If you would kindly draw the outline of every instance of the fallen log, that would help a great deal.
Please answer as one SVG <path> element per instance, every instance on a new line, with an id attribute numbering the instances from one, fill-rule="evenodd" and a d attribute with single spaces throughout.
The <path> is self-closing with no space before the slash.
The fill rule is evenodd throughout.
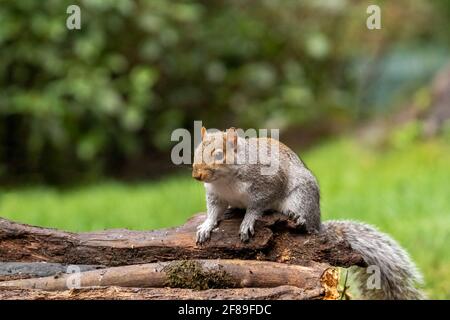
<path id="1" fill-rule="evenodd" d="M 137 288 L 109 287 L 87 288 L 58 291 L 47 291 L 32 289 L 19 289 L 0 287 L 0 300 L 120 300 L 226 300 L 306 300 L 325 299 L 325 289 L 316 289 L 308 290 L 291 286 L 281 286 L 273 288 L 250 288 L 198 290 L 174 288 Z"/>
<path id="2" fill-rule="evenodd" d="M 204 214 L 195 215 L 180 227 L 148 231 L 134 231 L 121 229 L 82 233 L 75 233 L 17 223 L 0 218 L 0 261 L 8 262 L 49 262 L 67 264 L 116 266 L 188 259 L 229 259 L 266 260 L 307 266 L 315 262 L 327 263 L 333 266 L 349 267 L 354 265 L 365 266 L 362 256 L 352 251 L 347 242 L 331 240 L 327 234 L 309 235 L 300 233 L 285 216 L 277 213 L 262 216 L 256 223 L 255 236 L 247 243 L 241 243 L 239 236 L 239 228 L 242 218 L 237 210 L 220 223 L 217 229 L 212 233 L 211 240 L 202 246 L 196 245 L 195 240 L 196 227 L 206 218 Z"/>
<path id="3" fill-rule="evenodd" d="M 351 250 L 349 244 L 330 235 L 323 234 L 307 235 L 297 230 L 285 216 L 277 213 L 263 216 L 256 222 L 255 235 L 248 243 L 241 243 L 238 232 L 242 217 L 235 211 L 224 219 L 214 231 L 210 241 L 201 246 L 195 244 L 196 227 L 206 218 L 200 214 L 193 217 L 180 227 L 150 231 L 108 230 L 97 232 L 75 233 L 31 226 L 10 221 L 0 218 L 0 262 L 0 293 L 0 299 L 53 299 L 96 299 L 100 298 L 135 299 L 233 299 L 239 298 L 248 299 L 335 299 L 339 297 L 337 287 L 339 278 L 337 269 L 332 266 L 365 266 L 362 257 Z M 73 275 L 65 273 L 70 264 L 79 269 L 81 289 L 68 290 L 68 279 Z"/>
<path id="4" fill-rule="evenodd" d="M 63 274 L 55 276 L 7 281 L 0 282 L 0 287 L 15 287 L 23 289 L 36 289 L 52 291 L 71 289 L 74 285 L 80 287 L 99 287 L 112 286 L 145 288 L 146 287 L 159 288 L 163 287 L 184 288 L 201 290 L 227 288 L 241 288 L 258 287 L 269 288 L 285 285 L 298 287 L 308 291 L 317 290 L 324 290 L 326 297 L 337 297 L 338 273 L 335 268 L 331 268 L 326 264 L 317 263 L 310 267 L 263 261 L 229 260 L 183 260 L 176 261 L 116 267 L 87 271 L 76 274 Z"/>

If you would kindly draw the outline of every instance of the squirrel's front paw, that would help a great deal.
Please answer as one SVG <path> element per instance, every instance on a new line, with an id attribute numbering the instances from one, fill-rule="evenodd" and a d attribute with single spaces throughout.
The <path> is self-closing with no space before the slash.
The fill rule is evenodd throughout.
<path id="1" fill-rule="evenodd" d="M 246 242 L 248 242 L 250 238 L 250 237 L 254 235 L 254 224 L 246 221 L 245 222 L 245 218 L 242 224 L 241 223 L 240 232 L 240 237 L 241 241 Z"/>
<path id="2" fill-rule="evenodd" d="M 207 222 L 205 222 L 203 223 L 197 227 L 196 242 L 197 244 L 201 244 L 205 242 L 210 239 L 210 237 L 211 233 L 214 228 L 214 224 Z"/>

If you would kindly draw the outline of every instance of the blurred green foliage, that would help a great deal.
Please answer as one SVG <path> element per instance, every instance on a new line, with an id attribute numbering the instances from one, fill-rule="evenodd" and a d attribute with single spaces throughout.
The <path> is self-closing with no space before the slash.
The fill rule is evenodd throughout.
<path id="1" fill-rule="evenodd" d="M 123 167 L 168 150 L 171 130 L 180 127 L 192 127 L 192 120 L 201 119 L 209 126 L 275 127 L 280 128 L 342 115 L 349 117 L 361 114 L 361 102 L 369 106 L 372 100 L 362 99 L 373 81 L 372 63 L 392 47 L 401 44 L 420 46 L 424 44 L 448 48 L 448 14 L 450 6 L 446 1 L 431 2 L 423 0 L 376 1 L 383 9 L 383 29 L 369 32 L 365 26 L 367 1 L 332 0 L 328 1 L 245 1 L 91 0 L 79 1 L 57 0 L 2 1 L 0 14 L 0 177 L 51 182 L 63 182 L 87 176 L 115 173 Z M 81 30 L 66 29 L 67 6 L 77 3 L 81 9 Z M 411 76 L 407 73 L 402 73 L 403 80 Z M 382 97 L 390 96 L 383 91 Z"/>

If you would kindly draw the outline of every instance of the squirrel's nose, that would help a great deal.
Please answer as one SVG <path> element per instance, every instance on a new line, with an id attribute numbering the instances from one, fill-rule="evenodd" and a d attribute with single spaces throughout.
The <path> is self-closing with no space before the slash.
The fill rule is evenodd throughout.
<path id="1" fill-rule="evenodd" d="M 192 173 L 192 177 L 197 180 L 200 181 L 201 181 L 203 176 L 202 173 L 195 171 Z"/>

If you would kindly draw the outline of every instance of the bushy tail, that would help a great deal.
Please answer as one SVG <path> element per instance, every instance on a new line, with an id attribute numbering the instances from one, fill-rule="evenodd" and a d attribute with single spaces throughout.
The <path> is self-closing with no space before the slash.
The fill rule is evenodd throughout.
<path id="1" fill-rule="evenodd" d="M 394 240 L 389 236 L 379 231 L 372 226 L 366 224 L 350 221 L 328 221 L 323 224 L 323 229 L 330 238 L 340 241 L 343 240 L 350 244 L 351 248 L 362 256 L 368 266 L 377 266 L 380 271 L 380 289 L 371 288 L 368 284 L 369 277 L 373 276 L 373 273 L 367 273 L 366 269 L 359 268 L 354 274 L 360 292 L 365 299 L 425 299 L 424 293 L 417 289 L 416 285 L 423 282 L 422 276 L 411 259 L 406 251 Z"/>

